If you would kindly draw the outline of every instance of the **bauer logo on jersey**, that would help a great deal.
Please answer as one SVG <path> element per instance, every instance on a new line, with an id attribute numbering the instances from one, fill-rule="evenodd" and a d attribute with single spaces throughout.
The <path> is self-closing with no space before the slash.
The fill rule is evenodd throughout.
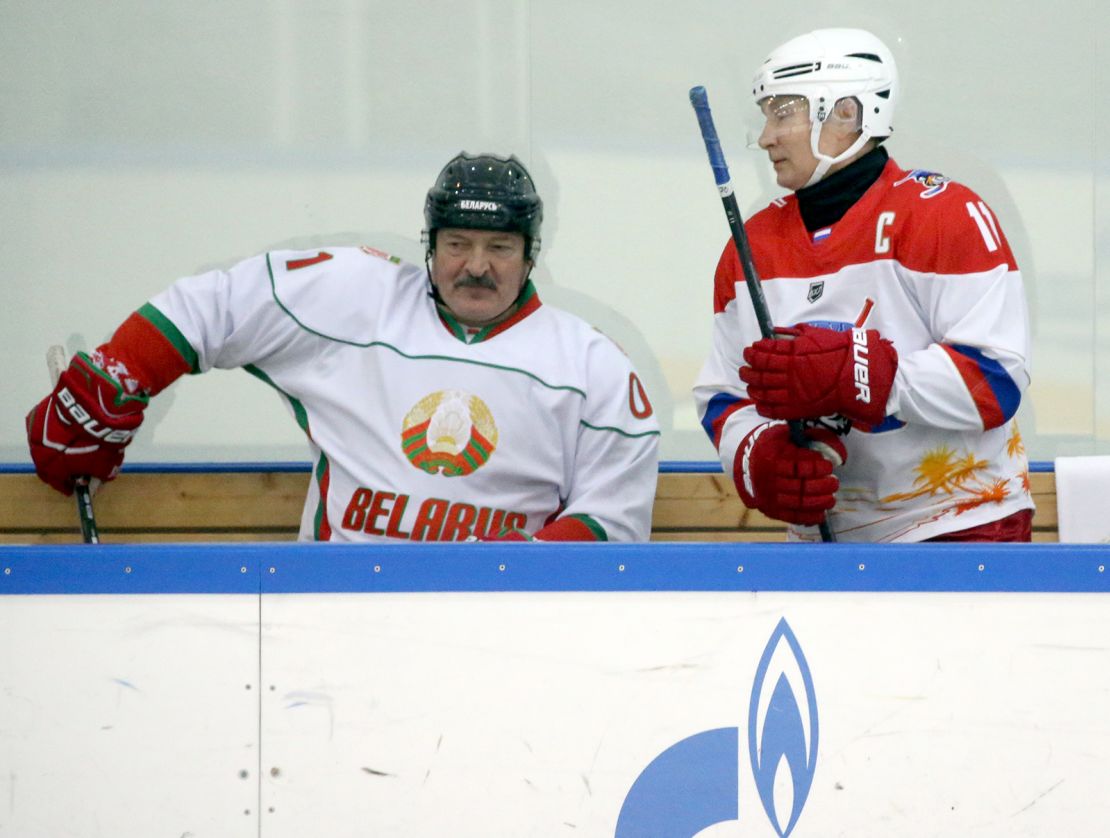
<path id="1" fill-rule="evenodd" d="M 498 432 L 489 408 L 480 398 L 459 390 L 436 391 L 422 399 L 404 417 L 402 431 L 402 451 L 414 466 L 430 474 L 442 474 L 447 477 L 468 475 L 486 463 L 496 448 Z"/>
<path id="2" fill-rule="evenodd" d="M 915 169 L 893 185 L 896 187 L 908 182 L 915 182 L 926 188 L 922 190 L 921 197 L 927 199 L 941 193 L 946 189 L 950 179 L 942 174 L 919 169 Z"/>

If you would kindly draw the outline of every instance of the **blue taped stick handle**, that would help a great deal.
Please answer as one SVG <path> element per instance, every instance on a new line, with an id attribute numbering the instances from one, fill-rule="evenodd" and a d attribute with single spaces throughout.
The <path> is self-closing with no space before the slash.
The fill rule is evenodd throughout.
<path id="1" fill-rule="evenodd" d="M 705 87 L 700 85 L 690 89 L 689 97 L 695 112 L 717 186 L 722 188 L 730 183 L 730 176 L 715 127 L 712 116 Z"/>
<path id="2" fill-rule="evenodd" d="M 715 127 L 704 86 L 690 88 L 689 97 L 695 111 L 728 222 L 762 336 L 768 338 L 774 337 L 774 326 L 761 287 L 727 167 Z"/>

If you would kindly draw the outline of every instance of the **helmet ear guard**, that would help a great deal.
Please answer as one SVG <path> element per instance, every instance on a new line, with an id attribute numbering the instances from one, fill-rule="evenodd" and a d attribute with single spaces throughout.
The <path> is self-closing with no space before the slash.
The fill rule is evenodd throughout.
<path id="1" fill-rule="evenodd" d="M 841 98 L 835 102 L 825 118 L 825 122 L 846 131 L 862 131 L 862 108 L 857 98 L 852 96 Z"/>
<path id="2" fill-rule="evenodd" d="M 536 260 L 540 247 L 540 230 L 542 219 L 542 202 L 536 191 L 531 177 L 521 162 L 514 156 L 503 157 L 487 154 L 472 155 L 462 152 L 446 164 L 427 194 L 425 205 L 425 226 L 421 237 L 429 257 L 434 251 L 437 230 L 445 228 L 475 229 L 521 233 L 525 240 L 525 258 L 532 263 Z"/>
<path id="3" fill-rule="evenodd" d="M 893 114 L 898 95 L 898 75 L 893 56 L 884 43 L 868 31 L 857 29 L 827 29 L 817 30 L 795 38 L 773 50 L 758 70 L 753 81 L 753 94 L 757 103 L 770 96 L 799 96 L 807 98 L 811 123 L 811 149 L 819 164 L 806 186 L 819 182 L 831 166 L 854 155 L 871 139 L 881 142 L 893 132 Z M 854 99 L 858 106 L 858 139 L 846 150 L 834 158 L 822 153 L 819 146 L 821 131 L 845 99 Z"/>

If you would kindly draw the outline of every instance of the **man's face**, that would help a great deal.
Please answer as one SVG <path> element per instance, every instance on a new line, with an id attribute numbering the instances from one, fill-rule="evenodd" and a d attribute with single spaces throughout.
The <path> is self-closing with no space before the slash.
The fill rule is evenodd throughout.
<path id="1" fill-rule="evenodd" d="M 472 326 L 485 326 L 503 319 L 521 289 L 531 265 L 525 258 L 525 239 L 521 233 L 467 229 L 446 228 L 437 230 L 430 277 L 444 303 L 462 324 Z"/>
<path id="2" fill-rule="evenodd" d="M 818 161 L 812 151 L 810 141 L 811 122 L 809 116 L 808 102 L 804 96 L 770 96 L 759 102 L 765 122 L 758 141 L 759 147 L 767 152 L 775 170 L 777 183 L 781 187 L 794 191 L 804 187 L 817 167 Z"/>
<path id="3" fill-rule="evenodd" d="M 794 191 L 804 187 L 812 176 L 819 162 L 812 150 L 811 139 L 812 123 L 809 116 L 808 100 L 802 96 L 785 95 L 767 97 L 759 102 L 765 122 L 757 144 L 767 152 L 773 164 L 779 186 Z M 821 128 L 817 144 L 821 154 L 834 159 L 849 149 L 860 135 L 859 120 L 859 103 L 853 97 L 846 97 L 837 101 Z M 845 167 L 870 148 L 864 147 L 854 155 L 829 167 L 826 176 Z"/>

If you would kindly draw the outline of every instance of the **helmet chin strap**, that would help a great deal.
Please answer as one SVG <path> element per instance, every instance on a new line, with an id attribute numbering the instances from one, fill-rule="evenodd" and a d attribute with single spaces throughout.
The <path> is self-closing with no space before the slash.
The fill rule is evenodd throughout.
<path id="1" fill-rule="evenodd" d="M 825 177 L 831 167 L 836 164 L 851 158 L 865 145 L 870 138 L 866 133 L 861 132 L 851 146 L 835 157 L 831 157 L 820 152 L 819 147 L 821 133 L 824 123 L 820 123 L 814 120 L 811 132 L 811 151 L 817 159 L 818 163 L 813 173 L 803 188 L 811 186 L 815 184 Z"/>

